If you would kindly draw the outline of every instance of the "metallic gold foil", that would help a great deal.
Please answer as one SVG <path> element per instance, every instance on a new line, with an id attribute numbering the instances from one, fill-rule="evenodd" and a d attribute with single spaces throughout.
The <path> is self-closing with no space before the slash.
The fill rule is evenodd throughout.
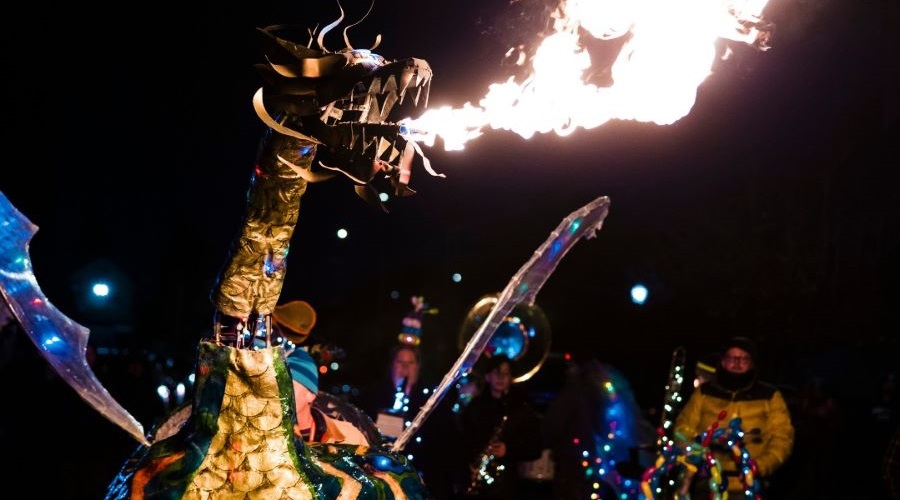
<path id="1" fill-rule="evenodd" d="M 292 419 L 292 415 L 283 414 L 274 361 L 276 355 L 282 355 L 279 347 L 257 350 L 236 349 L 221 347 L 229 350 L 229 368 L 225 380 L 224 392 L 230 397 L 223 397 L 217 423 L 218 435 L 225 435 L 224 445 L 217 449 L 209 449 L 186 493 L 189 498 L 243 498 L 253 492 L 264 492 L 272 498 L 281 498 L 284 491 L 296 487 L 303 476 L 294 467 L 294 445 L 289 425 L 282 425 L 285 418 Z M 278 467 L 280 473 L 270 473 Z"/>
<path id="2" fill-rule="evenodd" d="M 279 298 L 284 278 L 287 253 L 300 211 L 300 199 L 307 188 L 307 181 L 279 156 L 297 167 L 309 169 L 316 150 L 315 144 L 269 132 L 261 143 L 257 165 L 252 178 L 240 234 L 231 249 L 229 259 L 213 294 L 216 308 L 223 314 L 245 320 L 252 314 L 271 314 Z"/>
<path id="3" fill-rule="evenodd" d="M 110 490 L 107 500 L 137 500 L 143 498 L 201 499 L 206 500 L 239 499 L 243 500 L 348 499 L 354 498 L 426 500 L 429 496 L 416 471 L 402 455 L 395 455 L 379 447 L 315 443 L 307 445 L 293 436 L 293 425 L 296 421 L 293 388 L 281 346 L 257 350 L 238 349 L 209 342 L 200 342 L 197 385 L 190 414 L 176 411 L 162 427 L 167 433 L 164 439 L 155 439 L 149 448 L 142 447 L 126 465 Z"/>

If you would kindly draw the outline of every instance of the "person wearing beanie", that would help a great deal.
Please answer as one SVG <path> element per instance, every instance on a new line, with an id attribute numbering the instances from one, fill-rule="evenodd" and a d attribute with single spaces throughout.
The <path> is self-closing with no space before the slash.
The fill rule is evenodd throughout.
<path id="1" fill-rule="evenodd" d="M 286 358 L 286 363 L 291 375 L 294 391 L 297 422 L 294 426 L 294 434 L 308 443 L 328 443 L 360 445 L 369 447 L 370 443 L 362 432 L 349 422 L 333 418 L 319 410 L 313 405 L 318 395 L 318 366 L 306 349 L 297 347 Z"/>
<path id="2" fill-rule="evenodd" d="M 753 341 L 745 337 L 732 337 L 723 344 L 721 354 L 713 379 L 701 385 L 694 391 L 676 419 L 675 425 L 676 433 L 691 443 L 725 412 L 725 417 L 718 427 L 725 427 L 734 418 L 741 418 L 741 428 L 744 432 L 744 445 L 757 466 L 757 475 L 764 489 L 768 479 L 785 463 L 792 451 L 794 439 L 794 430 L 784 397 L 777 388 L 758 379 L 757 365 L 758 353 Z M 727 479 L 729 496 L 744 495 L 744 486 L 730 449 L 719 449 L 713 443 L 713 450 L 723 470 L 723 482 Z M 681 491 L 686 492 L 690 485 L 686 484 Z"/>

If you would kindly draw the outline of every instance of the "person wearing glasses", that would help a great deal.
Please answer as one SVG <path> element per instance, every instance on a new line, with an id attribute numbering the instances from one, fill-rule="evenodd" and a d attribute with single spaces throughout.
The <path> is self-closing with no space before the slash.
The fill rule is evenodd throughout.
<path id="1" fill-rule="evenodd" d="M 769 478 L 785 463 L 792 451 L 794 440 L 794 429 L 789 411 L 782 393 L 774 386 L 759 380 L 756 364 L 757 350 L 753 341 L 745 337 L 732 337 L 724 344 L 718 367 L 712 380 L 699 386 L 692 394 L 675 421 L 676 434 L 691 444 L 717 421 L 718 428 L 727 428 L 734 419 L 740 418 L 740 429 L 744 431 L 743 444 L 756 466 L 756 475 L 764 491 Z M 743 496 L 747 483 L 741 476 L 738 465 L 747 465 L 736 459 L 728 446 L 714 438 L 710 446 L 722 468 L 722 482 L 728 481 L 729 497 Z M 684 484 L 681 491 L 702 487 L 698 477 L 695 485 Z"/>

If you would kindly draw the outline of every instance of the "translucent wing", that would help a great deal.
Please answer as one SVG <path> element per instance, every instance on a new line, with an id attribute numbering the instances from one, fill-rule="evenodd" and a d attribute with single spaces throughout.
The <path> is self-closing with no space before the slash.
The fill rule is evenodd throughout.
<path id="1" fill-rule="evenodd" d="M 608 212 L 609 198 L 603 195 L 568 215 L 534 253 L 531 259 L 523 265 L 507 284 L 491 311 L 471 338 L 454 365 L 410 424 L 393 444 L 392 451 L 401 451 L 406 443 L 418 430 L 425 419 L 455 381 L 470 370 L 502 321 L 516 305 L 521 303 L 532 305 L 538 292 L 555 269 L 559 262 L 576 242 L 583 237 L 592 238 L 601 226 Z"/>
<path id="2" fill-rule="evenodd" d="M 11 204 L 4 194 L 0 191 L 0 291 L 4 304 L 18 321 L 44 357 L 58 374 L 88 403 L 105 417 L 123 429 L 143 444 L 149 444 L 140 423 L 116 402 L 96 377 L 85 358 L 89 330 L 64 315 L 49 302 L 38 285 L 32 270 L 28 247 L 31 238 L 38 229 Z"/>

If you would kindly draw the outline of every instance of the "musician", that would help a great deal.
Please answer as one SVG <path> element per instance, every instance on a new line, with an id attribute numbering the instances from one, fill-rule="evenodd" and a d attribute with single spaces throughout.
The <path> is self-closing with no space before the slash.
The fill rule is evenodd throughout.
<path id="1" fill-rule="evenodd" d="M 379 426 L 387 437 L 396 438 L 403 428 L 402 423 L 398 429 L 393 429 L 389 419 L 383 417 L 395 415 L 407 420 L 412 419 L 430 397 L 430 391 L 438 384 L 432 384 L 420 378 L 422 363 L 421 341 L 423 315 L 429 312 L 423 297 L 415 296 L 411 298 L 415 308 L 403 317 L 401 333 L 397 336 L 399 341 L 390 348 L 388 370 L 383 376 L 372 380 L 363 387 L 357 403 Z"/>
<path id="2" fill-rule="evenodd" d="M 429 399 L 437 383 L 431 383 L 421 377 L 422 355 L 419 342 L 411 343 L 401 341 L 390 348 L 388 368 L 382 377 L 377 377 L 363 387 L 356 403 L 376 424 L 381 432 L 391 441 L 398 437 Z M 458 439 L 459 431 L 449 409 L 455 397 L 449 394 L 434 409 L 417 433 L 407 443 L 401 453 L 416 467 L 433 500 L 443 500 L 456 497 L 454 484 L 458 482 L 447 470 L 446 463 L 460 463 Z M 412 335 L 412 328 L 408 327 L 408 315 L 405 319 L 403 336 Z M 415 336 L 420 336 L 420 327 Z"/>
<path id="3" fill-rule="evenodd" d="M 415 415 L 428 398 L 432 387 L 420 379 L 421 365 L 421 352 L 418 346 L 403 344 L 396 344 L 391 347 L 389 355 L 389 365 L 387 373 L 363 386 L 359 401 L 360 408 L 367 412 L 374 421 L 378 421 L 379 413 L 385 412 L 408 416 L 407 420 Z M 396 437 L 396 435 L 390 436 L 390 432 L 385 433 L 391 437 Z"/>
<path id="4" fill-rule="evenodd" d="M 493 355 L 485 360 L 484 374 L 485 386 L 463 410 L 460 418 L 463 435 L 463 444 L 470 467 L 470 482 L 464 489 L 466 498 L 495 499 L 522 498 L 522 480 L 518 477 L 517 462 L 536 460 L 541 456 L 542 447 L 539 417 L 526 396 L 513 385 L 510 359 L 502 355 Z M 483 480 L 485 473 L 490 477 L 489 481 Z"/>

